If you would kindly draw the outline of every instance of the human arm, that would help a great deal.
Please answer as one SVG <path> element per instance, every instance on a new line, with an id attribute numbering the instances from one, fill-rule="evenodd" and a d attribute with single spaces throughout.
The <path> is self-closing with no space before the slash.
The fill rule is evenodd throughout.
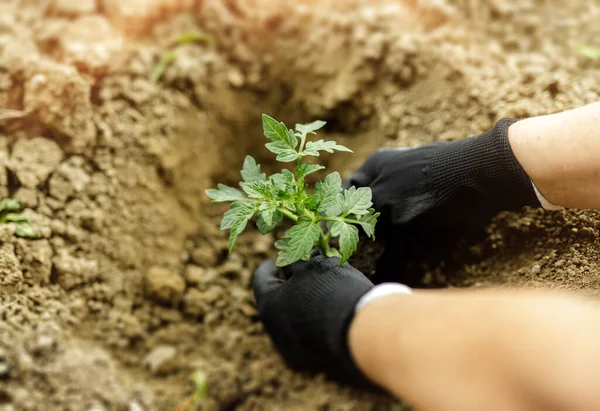
<path id="1" fill-rule="evenodd" d="M 525 119 L 513 124 L 509 129 L 509 141 L 515 156 L 538 189 L 549 202 L 562 207 L 588 209 L 600 209 L 600 130 L 597 126 L 600 122 L 600 102 L 559 113 Z"/>
<path id="2" fill-rule="evenodd" d="M 349 328 L 349 347 L 358 368 L 376 383 L 408 401 L 422 411 L 537 410 L 585 410 L 600 409 L 600 393 L 597 389 L 600 379 L 600 308 L 596 302 L 548 293 L 509 291 L 444 290 L 415 292 L 412 296 L 389 296 L 373 301 L 357 313 Z"/>

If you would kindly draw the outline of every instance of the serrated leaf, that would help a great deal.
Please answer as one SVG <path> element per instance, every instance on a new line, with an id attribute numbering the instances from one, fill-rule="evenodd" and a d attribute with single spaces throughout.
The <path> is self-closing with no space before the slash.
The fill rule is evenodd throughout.
<path id="1" fill-rule="evenodd" d="M 229 210 L 225 213 L 220 226 L 221 230 L 231 229 L 229 241 L 229 252 L 231 252 L 239 235 L 245 228 L 248 222 L 257 210 L 257 206 L 255 204 L 241 203 L 232 203 Z"/>
<path id="2" fill-rule="evenodd" d="M 305 135 L 310 134 L 308 133 L 313 133 L 326 125 L 325 121 L 318 120 L 307 124 L 296 124 L 295 128 L 300 134 Z"/>
<path id="3" fill-rule="evenodd" d="M 9 198 L 5 198 L 0 201 L 0 213 L 6 212 L 10 212 L 19 211 L 21 207 L 20 203 L 17 199 Z"/>
<path id="4" fill-rule="evenodd" d="M 316 141 L 310 141 L 306 143 L 306 148 L 300 155 L 307 156 L 320 156 L 319 151 L 325 151 L 331 153 L 333 153 L 334 150 L 346 152 L 352 152 L 352 150 L 342 145 L 337 144 L 335 141 L 329 141 L 320 140 Z"/>
<path id="5" fill-rule="evenodd" d="M 341 209 L 343 215 L 353 214 L 358 216 L 368 214 L 372 204 L 372 193 L 371 189 L 367 187 L 363 187 L 356 189 L 356 187 L 352 187 L 345 191 L 344 194 L 337 197 L 337 204 Z"/>
<path id="6" fill-rule="evenodd" d="M 276 203 L 265 203 L 266 207 L 261 206 L 260 211 L 257 218 L 257 227 L 261 234 L 265 234 L 273 230 L 283 219 L 283 214 L 279 211 Z"/>
<path id="7" fill-rule="evenodd" d="M 31 239 L 39 238 L 38 234 L 29 222 L 19 222 L 16 226 L 15 232 L 15 236 L 23 238 L 33 238 Z"/>
<path id="8" fill-rule="evenodd" d="M 326 168 L 324 166 L 308 163 L 302 163 L 296 170 L 296 177 L 299 181 L 303 180 L 306 176 L 318 171 L 319 171 Z"/>
<path id="9" fill-rule="evenodd" d="M 291 264 L 301 259 L 310 253 L 315 243 L 319 238 L 321 231 L 318 225 L 310 220 L 303 220 L 289 230 L 284 239 L 277 242 L 276 247 L 280 249 L 277 259 L 276 265 L 281 267 Z"/>
<path id="10" fill-rule="evenodd" d="M 286 127 L 284 123 L 280 122 L 269 116 L 263 113 L 262 119 L 264 134 L 266 138 L 273 142 L 282 142 L 283 144 L 294 152 L 298 144 L 298 140 L 294 133 Z"/>
<path id="11" fill-rule="evenodd" d="M 375 228 L 377 220 L 381 213 L 374 213 L 374 209 L 368 209 L 369 213 L 359 217 L 359 221 L 362 228 L 366 235 L 371 238 L 375 239 Z"/>
<path id="12" fill-rule="evenodd" d="M 241 172 L 241 176 L 244 181 L 247 182 L 262 181 L 266 180 L 266 174 L 260 171 L 261 167 L 252 156 L 248 155 L 245 158 Z"/>
<path id="13" fill-rule="evenodd" d="M 308 195 L 305 200 L 304 203 L 304 207 L 309 210 L 314 212 L 318 212 L 318 203 L 319 199 L 317 195 Z"/>
<path id="14" fill-rule="evenodd" d="M 209 189 L 205 191 L 206 195 L 210 198 L 215 202 L 221 202 L 242 200 L 246 197 L 238 190 L 232 187 L 227 186 L 223 184 L 218 184 L 218 189 Z"/>
<path id="15" fill-rule="evenodd" d="M 318 198 L 318 203 L 317 210 L 320 212 L 324 212 L 333 205 L 335 205 L 337 200 L 338 195 L 342 189 L 342 182 L 340 174 L 338 172 L 334 172 L 325 177 L 323 181 L 318 181 L 315 185 L 316 194 Z"/>
<path id="16" fill-rule="evenodd" d="M 331 234 L 334 238 L 339 236 L 339 250 L 342 256 L 340 264 L 344 264 L 356 250 L 359 239 L 358 229 L 354 226 L 343 221 L 336 221 L 331 227 Z"/>
<path id="17" fill-rule="evenodd" d="M 240 186 L 249 197 L 255 199 L 269 199 L 273 198 L 273 194 L 271 185 L 264 181 L 255 181 L 253 182 L 244 182 L 240 183 Z"/>
<path id="18" fill-rule="evenodd" d="M 275 142 L 267 143 L 265 146 L 268 150 L 277 155 L 276 160 L 282 162 L 289 162 L 294 161 L 298 158 L 298 154 L 295 150 L 290 148 L 286 143 L 279 141 Z"/>

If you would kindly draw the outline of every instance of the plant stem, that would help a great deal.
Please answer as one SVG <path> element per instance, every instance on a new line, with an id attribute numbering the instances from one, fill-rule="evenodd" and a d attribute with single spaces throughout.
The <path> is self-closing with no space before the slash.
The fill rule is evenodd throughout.
<path id="1" fill-rule="evenodd" d="M 328 255 L 329 253 L 330 248 L 329 243 L 330 235 L 329 233 L 326 235 L 321 228 L 321 234 L 318 241 L 318 246 L 324 255 Z"/>
<path id="2" fill-rule="evenodd" d="M 295 222 L 298 222 L 298 217 L 295 215 L 290 211 L 282 207 L 280 207 L 279 210 L 282 214 L 290 219 Z"/>
<path id="3" fill-rule="evenodd" d="M 359 220 L 346 218 L 344 217 L 332 217 L 320 216 L 322 217 L 317 217 L 317 221 L 333 221 L 331 222 L 343 221 L 348 223 L 357 224 L 363 224 Z"/>

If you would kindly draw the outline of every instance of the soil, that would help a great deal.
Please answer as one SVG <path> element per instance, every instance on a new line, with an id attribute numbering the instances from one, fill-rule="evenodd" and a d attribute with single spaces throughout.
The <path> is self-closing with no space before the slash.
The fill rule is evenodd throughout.
<path id="1" fill-rule="evenodd" d="M 226 234 L 217 230 L 222 207 L 209 204 L 202 191 L 218 182 L 234 182 L 244 155 L 249 152 L 272 169 L 260 131 L 260 113 L 265 112 L 288 123 L 327 119 L 326 135 L 354 149 L 354 156 L 323 157 L 323 164 L 348 176 L 376 147 L 414 145 L 462 138 L 485 131 L 500 117 L 523 117 L 554 112 L 599 100 L 600 66 L 576 53 L 576 46 L 597 40 L 599 10 L 585 0 L 563 1 L 493 0 L 384 1 L 160 0 L 1 0 L 0 5 L 0 108 L 14 110 L 10 117 L 0 112 L 0 197 L 18 197 L 42 238 L 35 240 L 16 239 L 11 225 L 0 226 L 0 410 L 188 410 L 194 387 L 189 375 L 201 370 L 208 378 L 208 396 L 196 408 L 206 410 L 405 410 L 405 406 L 393 399 L 343 388 L 319 376 L 299 375 L 287 369 L 272 347 L 259 322 L 249 284 L 254 267 L 272 254 L 272 237 L 246 232 L 232 255 L 226 255 Z M 458 246 L 454 259 L 435 259 L 411 268 L 422 284 L 456 287 L 521 286 L 557 288 L 597 295 L 600 285 L 598 272 L 600 212 L 566 210 L 558 212 L 530 211 L 501 215 L 488 227 L 483 240 Z M 147 78 L 163 54 L 177 47 L 177 56 L 156 85 Z M 209 32 L 214 41 L 176 45 L 177 36 L 199 29 Z"/>

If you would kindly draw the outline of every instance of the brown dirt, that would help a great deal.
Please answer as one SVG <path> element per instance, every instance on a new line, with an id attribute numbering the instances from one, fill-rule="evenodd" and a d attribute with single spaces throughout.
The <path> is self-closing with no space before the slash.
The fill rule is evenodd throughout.
<path id="1" fill-rule="evenodd" d="M 327 134 L 352 147 L 357 155 L 323 159 L 328 166 L 349 173 L 377 146 L 419 144 L 460 138 L 486 130 L 499 116 L 535 116 L 598 100 L 600 69 L 574 52 L 575 46 L 597 38 L 598 11 L 583 0 L 539 2 L 522 0 L 466 1 L 318 1 L 226 0 L 182 1 L 0 0 L 0 108 L 22 111 L 22 118 L 0 120 L 0 196 L 19 197 L 43 238 L 33 241 L 13 238 L 11 225 L 0 228 L 0 410 L 169 410 L 183 405 L 194 388 L 188 377 L 198 369 L 208 375 L 209 396 L 198 409 L 371 410 L 404 409 L 396 400 L 342 388 L 322 378 L 291 373 L 277 356 L 258 322 L 249 283 L 254 266 L 272 253 L 271 238 L 247 232 L 232 256 L 226 256 L 226 236 L 216 229 L 221 208 L 207 204 L 202 191 L 217 181 L 234 181 L 246 151 L 265 160 L 258 114 L 265 111 L 287 122 L 328 119 Z M 488 229 L 486 240 L 459 249 L 459 261 L 432 261 L 416 268 L 426 282 L 439 281 L 455 286 L 525 286 L 550 287 L 598 294 L 599 212 L 532 210 L 499 216 Z M 157 86 L 147 80 L 152 67 L 180 33 L 200 27 L 214 35 L 214 44 L 185 44 Z"/>

